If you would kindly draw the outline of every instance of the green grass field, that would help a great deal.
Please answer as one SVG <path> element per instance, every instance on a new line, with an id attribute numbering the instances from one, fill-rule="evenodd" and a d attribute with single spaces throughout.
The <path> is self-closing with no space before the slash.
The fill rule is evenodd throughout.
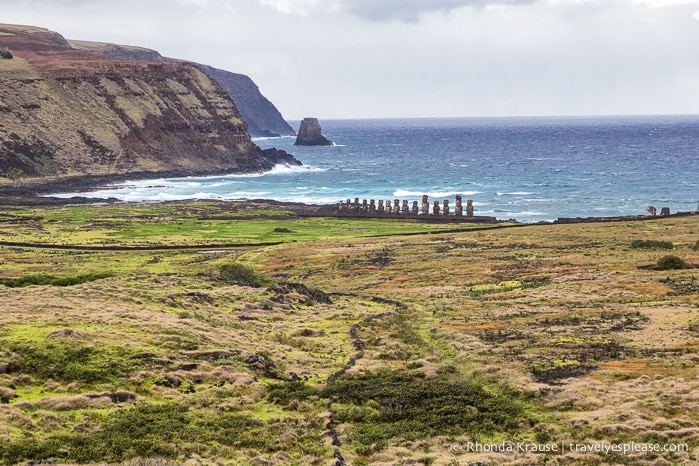
<path id="1" fill-rule="evenodd" d="M 30 244 L 87 247 L 161 248 L 166 247 L 269 243 L 323 240 L 414 233 L 484 227 L 476 224 L 430 224 L 398 219 L 368 219 L 360 221 L 318 218 L 289 218 L 294 213 L 284 210 L 254 209 L 248 210 L 230 209 L 231 203 L 181 202 L 164 204 L 117 204 L 96 208 L 92 206 L 24 209 L 20 208 L 6 208 L 0 211 L 0 243 L 25 243 Z M 274 231 L 281 228 L 289 231 Z"/>

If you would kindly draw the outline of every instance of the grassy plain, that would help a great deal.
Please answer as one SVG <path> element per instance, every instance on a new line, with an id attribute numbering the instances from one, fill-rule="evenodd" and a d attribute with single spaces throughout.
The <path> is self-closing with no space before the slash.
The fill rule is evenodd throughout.
<path id="1" fill-rule="evenodd" d="M 699 216 L 628 222 L 532 226 L 498 229 L 397 221 L 300 218 L 285 210 L 209 202 L 182 203 L 68 207 L 0 208 L 0 283 L 0 347 L 0 461 L 9 464 L 43 460 L 61 464 L 166 464 L 385 464 L 465 465 L 470 464 L 695 464 L 699 459 L 699 286 L 695 269 L 660 271 L 654 267 L 660 257 L 671 253 L 698 265 Z M 632 454 L 568 451 L 568 444 L 604 444 L 687 445 L 687 451 Z M 559 445 L 559 452 L 469 452 L 468 442 L 533 445 Z"/>

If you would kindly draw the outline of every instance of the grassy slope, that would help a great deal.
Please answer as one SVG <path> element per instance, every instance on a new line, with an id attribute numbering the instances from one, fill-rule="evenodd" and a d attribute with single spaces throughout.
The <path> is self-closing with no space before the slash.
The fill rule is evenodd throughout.
<path id="1" fill-rule="evenodd" d="M 412 223 L 318 219 L 284 219 L 284 212 L 232 212 L 218 203 L 179 203 L 175 204 L 0 210 L 0 242 L 104 247 L 96 251 L 0 246 L 0 279 L 40 276 L 72 277 L 109 272 L 111 276 L 72 286 L 0 287 L 0 456 L 8 465 L 27 459 L 51 458 L 61 463 L 119 463 L 138 458 L 167 457 L 180 463 L 198 458 L 207 464 L 334 464 L 337 452 L 350 464 L 467 464 L 478 460 L 492 464 L 528 464 L 557 461 L 561 464 L 648 464 L 661 458 L 684 465 L 699 446 L 699 368 L 699 304 L 694 270 L 658 271 L 646 268 L 669 251 L 629 247 L 634 239 L 673 241 L 676 254 L 699 265 L 699 253 L 689 248 L 699 239 L 697 218 L 606 224 L 542 226 L 391 237 L 370 235 L 451 228 Z M 581 441 L 689 443 L 692 453 L 629 456 L 513 454 L 453 454 L 451 443 L 471 441 Z M 277 282 L 299 282 L 309 287 L 279 286 L 253 288 L 222 279 L 219 267 L 238 261 L 255 267 Z M 226 247 L 232 243 L 283 242 L 267 247 Z M 174 249 L 114 250 L 108 248 L 178 246 Z M 292 233 L 274 233 L 281 226 Z"/>

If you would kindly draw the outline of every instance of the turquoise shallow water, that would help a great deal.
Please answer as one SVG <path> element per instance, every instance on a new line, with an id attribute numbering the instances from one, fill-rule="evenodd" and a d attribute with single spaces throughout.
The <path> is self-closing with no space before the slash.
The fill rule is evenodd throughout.
<path id="1" fill-rule="evenodd" d="M 304 167 L 278 167 L 268 174 L 149 180 L 124 183 L 82 195 L 97 197 L 111 196 L 127 201 L 156 201 L 186 199 L 251 199 L 260 198 L 321 204 L 335 203 L 348 198 L 419 200 L 426 193 L 432 201 L 450 198 L 452 207 L 455 194 L 473 199 L 477 215 L 491 215 L 503 219 L 515 218 L 524 222 L 556 219 L 560 217 L 633 215 L 645 213 L 647 206 L 670 207 L 672 212 L 695 210 L 699 201 L 699 116 L 666 116 L 662 117 L 545 118 L 506 118 L 336 120 L 321 121 L 324 134 L 337 144 L 331 147 L 296 147 L 293 138 L 259 139 L 255 142 L 263 148 L 276 147 L 287 150 L 304 163 Z"/>

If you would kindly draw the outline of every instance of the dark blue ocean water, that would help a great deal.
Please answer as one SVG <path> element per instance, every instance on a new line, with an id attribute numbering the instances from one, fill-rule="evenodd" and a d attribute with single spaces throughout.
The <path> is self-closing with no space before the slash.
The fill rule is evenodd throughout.
<path id="1" fill-rule="evenodd" d="M 671 211 L 695 210 L 699 201 L 699 116 L 665 116 L 661 117 L 497 118 L 336 120 L 321 121 L 323 133 L 337 144 L 332 147 L 296 147 L 293 138 L 260 139 L 255 142 L 262 147 L 278 147 L 293 154 L 306 165 L 301 168 L 279 167 L 269 174 L 259 175 L 174 179 L 131 182 L 90 194 L 94 196 L 111 196 L 130 201 L 150 201 L 194 198 L 223 199 L 259 198 L 329 204 L 349 198 L 419 200 L 424 193 L 430 195 L 430 201 L 448 199 L 453 207 L 456 193 L 473 200 L 477 215 L 491 215 L 503 219 L 515 218 L 526 222 L 578 216 L 607 216 L 643 214 L 648 206 L 670 207 Z"/>

